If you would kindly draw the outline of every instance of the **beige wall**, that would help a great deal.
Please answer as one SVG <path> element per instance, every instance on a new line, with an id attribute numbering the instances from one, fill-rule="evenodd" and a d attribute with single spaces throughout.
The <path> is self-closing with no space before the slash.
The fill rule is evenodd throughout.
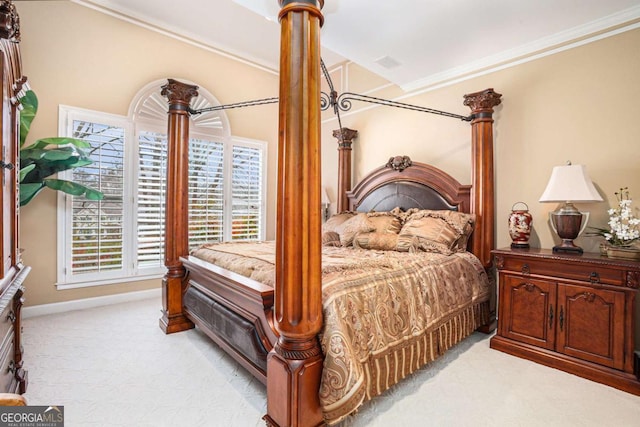
<path id="1" fill-rule="evenodd" d="M 29 140 L 57 135 L 58 106 L 62 104 L 126 116 L 131 101 L 135 94 L 149 82 L 170 77 L 194 81 L 209 91 L 223 104 L 278 95 L 278 79 L 276 75 L 173 39 L 70 2 L 35 2 L 16 2 L 21 19 L 23 67 L 32 87 L 39 97 L 39 111 L 29 136 Z M 26 281 L 26 306 L 160 287 L 159 280 L 60 291 L 56 290 L 56 193 L 45 189 L 33 202 L 21 209 L 21 246 L 24 250 L 23 261 L 33 269 Z M 232 133 L 238 136 L 268 141 L 268 189 L 275 188 L 276 169 L 277 105 L 228 111 Z M 268 236 L 273 236 L 274 203 L 268 203 Z"/>
<path id="2" fill-rule="evenodd" d="M 605 226 L 607 221 L 606 211 L 615 201 L 614 192 L 622 186 L 628 186 L 636 200 L 635 207 L 640 207 L 640 57 L 640 30 L 633 30 L 572 49 L 410 98 L 406 102 L 467 115 L 469 108 L 462 106 L 463 95 L 490 87 L 503 94 L 502 103 L 495 111 L 495 161 L 497 226 L 497 247 L 510 245 L 506 219 L 514 203 L 525 202 L 533 216 L 532 246 L 549 248 L 556 244 L 547 220 L 549 213 L 556 205 L 537 202 L 546 185 L 553 167 L 570 160 L 575 164 L 584 164 L 605 202 L 577 205 L 579 209 L 591 211 L 590 225 Z M 447 171 L 463 183 L 470 183 L 470 140 L 469 125 L 452 119 L 383 107 L 343 116 L 342 125 L 359 130 L 359 137 L 354 144 L 354 182 L 358 181 L 366 172 L 385 163 L 391 155 L 410 155 L 414 160 L 433 164 Z M 335 187 L 336 143 L 329 130 L 339 127 L 334 120 L 325 120 L 323 127 L 323 177 L 335 206 Z M 371 90 L 380 84 L 379 77 L 372 77 L 368 86 L 365 74 L 357 66 L 349 65 L 349 72 L 341 74 L 337 69 L 334 74 L 360 78 L 352 85 L 362 92 Z M 580 237 L 575 242 L 587 250 L 595 251 L 600 240 L 592 237 Z M 396 88 L 386 88 L 384 92 L 398 96 L 401 92 Z M 636 342 L 640 343 L 640 318 L 636 327 Z M 343 90 L 350 88 L 339 78 Z"/>

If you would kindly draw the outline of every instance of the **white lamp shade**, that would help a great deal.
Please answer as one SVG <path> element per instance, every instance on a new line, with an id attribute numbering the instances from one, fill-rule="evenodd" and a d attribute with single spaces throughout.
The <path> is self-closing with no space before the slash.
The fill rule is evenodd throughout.
<path id="1" fill-rule="evenodd" d="M 603 201 L 588 175 L 584 165 L 570 165 L 558 166 L 554 167 L 547 186 L 539 200 L 541 202 L 594 202 Z"/>

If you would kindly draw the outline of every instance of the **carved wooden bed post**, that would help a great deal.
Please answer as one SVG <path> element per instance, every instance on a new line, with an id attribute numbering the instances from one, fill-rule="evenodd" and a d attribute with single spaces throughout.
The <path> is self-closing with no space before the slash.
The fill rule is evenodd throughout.
<path id="1" fill-rule="evenodd" d="M 354 138 L 358 136 L 358 131 L 347 128 L 342 128 L 333 131 L 333 136 L 338 139 L 338 187 L 337 192 L 338 196 L 337 203 L 337 212 L 339 213 L 348 210 L 349 206 L 349 200 L 346 193 L 351 190 L 351 182 L 352 172 L 351 168 L 352 162 L 351 158 L 352 150 L 352 143 Z"/>
<path id="2" fill-rule="evenodd" d="M 491 267 L 491 251 L 495 245 L 495 209 L 493 143 L 493 108 L 501 103 L 501 95 L 490 88 L 480 92 L 464 95 L 464 104 L 471 108 L 473 118 L 471 122 L 472 130 L 472 178 L 471 211 L 476 214 L 476 223 L 474 235 L 479 237 L 473 238 L 471 250 L 480 260 L 485 268 Z"/>
<path id="3" fill-rule="evenodd" d="M 476 223 L 471 243 L 471 250 L 480 260 L 485 269 L 490 273 L 490 277 L 495 277 L 491 269 L 492 264 L 491 251 L 495 246 L 495 198 L 493 144 L 493 108 L 501 103 L 501 95 L 490 88 L 483 91 L 465 95 L 463 103 L 471 108 L 473 118 L 471 122 L 472 130 L 472 177 L 471 212 L 476 213 Z M 496 312 L 496 293 L 495 280 L 491 280 L 494 284 L 490 304 L 491 308 L 490 321 L 478 329 L 482 332 L 491 333 L 497 327 Z"/>
<path id="4" fill-rule="evenodd" d="M 163 315 L 160 319 L 160 327 L 167 334 L 193 328 L 194 324 L 183 314 L 183 294 L 186 283 L 186 271 L 179 258 L 188 254 L 188 163 L 189 115 L 188 109 L 191 99 L 197 95 L 197 86 L 185 84 L 169 78 L 168 83 L 162 87 L 162 95 L 167 97 L 169 101 L 168 138 L 168 158 L 173 160 L 167 162 L 167 171 L 165 223 L 165 239 L 164 244 L 166 273 L 162 282 Z"/>
<path id="5" fill-rule="evenodd" d="M 323 360 L 317 336 L 322 325 L 321 278 L 321 233 L 320 84 L 320 28 L 323 18 L 321 12 L 324 0 L 279 0 L 281 7 L 279 15 L 281 31 L 279 112 L 278 179 L 276 235 L 276 278 L 274 296 L 274 314 L 275 326 L 280 335 L 278 341 L 267 358 L 267 413 L 264 418 L 269 426 L 315 426 L 323 424 L 318 395 Z"/>

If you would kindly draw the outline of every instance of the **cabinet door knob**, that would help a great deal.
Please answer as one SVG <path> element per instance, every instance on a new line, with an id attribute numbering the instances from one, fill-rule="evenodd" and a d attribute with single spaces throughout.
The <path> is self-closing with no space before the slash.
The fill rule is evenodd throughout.
<path id="1" fill-rule="evenodd" d="M 551 303 L 549 311 L 549 328 L 552 328 L 553 324 L 554 314 L 553 306 Z"/>
<path id="2" fill-rule="evenodd" d="M 598 283 L 600 282 L 600 278 L 598 272 L 591 272 L 590 275 L 590 282 L 593 284 Z"/>
<path id="3" fill-rule="evenodd" d="M 563 331 L 564 316 L 563 307 L 562 305 L 561 307 L 559 317 L 559 321 L 560 331 Z"/>
<path id="4" fill-rule="evenodd" d="M 528 264 L 523 264 L 521 268 L 521 271 L 523 275 L 529 275 L 530 273 L 530 268 Z"/>
<path id="5" fill-rule="evenodd" d="M 16 318 L 15 314 L 12 309 L 8 314 L 7 317 L 7 318 L 11 323 L 15 322 Z"/>

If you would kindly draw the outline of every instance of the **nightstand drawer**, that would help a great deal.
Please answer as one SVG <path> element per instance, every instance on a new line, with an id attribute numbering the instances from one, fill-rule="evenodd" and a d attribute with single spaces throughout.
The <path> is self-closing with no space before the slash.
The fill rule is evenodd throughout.
<path id="1" fill-rule="evenodd" d="M 531 257 L 526 259 L 515 257 L 508 257 L 503 260 L 500 269 L 526 275 L 538 275 L 551 277 L 562 279 L 576 280 L 591 283 L 599 283 L 611 285 L 624 286 L 626 271 L 618 268 L 599 265 L 594 265 L 588 262 L 582 262 L 578 256 L 574 262 L 569 264 L 567 263 L 556 262 L 552 259 L 539 259 Z"/>

